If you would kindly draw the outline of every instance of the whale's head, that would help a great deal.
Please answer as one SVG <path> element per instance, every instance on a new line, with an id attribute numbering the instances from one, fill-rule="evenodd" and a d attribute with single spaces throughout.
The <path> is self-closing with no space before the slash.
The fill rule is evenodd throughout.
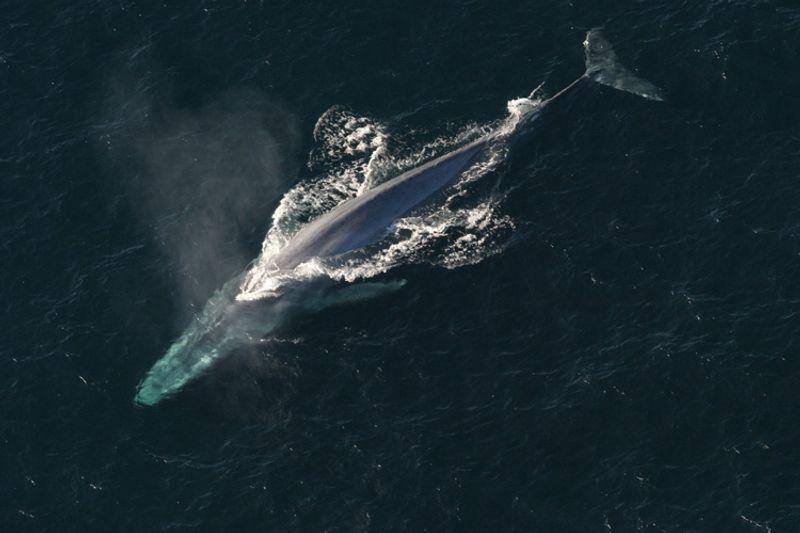
<path id="1" fill-rule="evenodd" d="M 139 406 L 151 406 L 176 393 L 188 383 L 201 375 L 216 362 L 236 348 L 257 338 L 271 330 L 275 320 L 275 313 L 253 313 L 253 304 L 249 302 L 237 302 L 233 296 L 231 289 L 232 284 L 228 284 L 208 301 L 202 312 L 197 315 L 183 333 L 168 349 L 161 359 L 156 362 L 138 386 L 134 401 Z"/>
<path id="2" fill-rule="evenodd" d="M 406 282 L 372 283 L 368 282 L 336 288 L 329 280 L 320 279 L 315 282 L 308 281 L 293 287 L 293 290 L 278 297 L 255 301 L 239 300 L 235 297 L 238 280 L 229 283 L 214 295 L 181 335 L 147 373 L 137 388 L 134 403 L 140 406 L 152 406 L 176 394 L 185 386 L 202 375 L 220 360 L 239 348 L 262 340 L 292 316 L 301 313 L 313 313 L 327 308 L 372 298 L 401 288 Z"/>
<path id="3" fill-rule="evenodd" d="M 219 356 L 224 343 L 216 343 L 209 339 L 205 339 L 193 324 L 178 340 L 171 345 L 165 355 L 155 363 L 139 385 L 134 400 L 136 404 L 143 406 L 151 406 L 174 394 L 190 381 L 201 375 Z"/>

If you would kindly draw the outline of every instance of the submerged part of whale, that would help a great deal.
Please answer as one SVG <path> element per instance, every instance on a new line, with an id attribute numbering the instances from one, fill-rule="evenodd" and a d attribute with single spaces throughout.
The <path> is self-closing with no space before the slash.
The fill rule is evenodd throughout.
<path id="1" fill-rule="evenodd" d="M 588 32 L 585 41 L 586 71 L 582 76 L 520 118 L 512 129 L 501 128 L 457 149 L 401 174 L 337 206 L 300 229 L 269 261 L 276 272 L 290 272 L 300 265 L 315 258 L 331 257 L 365 247 L 381 239 L 391 225 L 457 179 L 496 144 L 512 141 L 520 134 L 530 132 L 530 125 L 546 106 L 570 92 L 584 80 L 589 80 L 653 100 L 662 100 L 661 91 L 649 82 L 639 78 L 617 62 L 616 54 L 598 30 Z M 333 296 L 309 296 L 309 289 L 301 283 L 266 306 L 254 306 L 248 300 L 257 299 L 258 291 L 241 291 L 232 296 L 247 280 L 247 274 L 238 276 L 212 297 L 204 309 L 161 359 L 151 368 L 138 387 L 135 402 L 140 405 L 153 405 L 176 392 L 210 368 L 217 360 L 234 350 L 237 346 L 268 334 L 289 319 L 293 310 L 309 312 L 344 302 L 356 295 L 359 300 L 384 292 L 369 285 Z"/>

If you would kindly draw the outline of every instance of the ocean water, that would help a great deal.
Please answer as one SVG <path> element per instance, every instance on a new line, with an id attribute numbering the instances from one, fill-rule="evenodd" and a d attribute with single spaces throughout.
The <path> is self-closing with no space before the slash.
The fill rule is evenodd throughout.
<path id="1" fill-rule="evenodd" d="M 4 531 L 777 531 L 800 531 L 800 128 L 800 6 L 792 1 L 510 2 L 83 2 L 5 2 L 0 25 L 0 260 L 3 333 L 0 337 L 0 529 Z M 276 287 L 257 271 L 259 255 L 338 202 L 512 120 L 534 87 L 549 96 L 583 73 L 583 35 L 600 25 L 625 65 L 664 90 L 665 102 L 653 102 L 589 83 L 547 109 L 527 139 L 493 157 L 419 211 L 398 222 L 387 240 L 344 262 L 312 265 L 313 274 L 332 278 L 335 286 L 368 283 L 392 289 L 297 317 L 263 338 L 239 348 L 178 395 L 150 409 L 134 405 L 136 385 L 221 286 L 243 271 L 256 269 L 246 292 L 257 299 Z"/>

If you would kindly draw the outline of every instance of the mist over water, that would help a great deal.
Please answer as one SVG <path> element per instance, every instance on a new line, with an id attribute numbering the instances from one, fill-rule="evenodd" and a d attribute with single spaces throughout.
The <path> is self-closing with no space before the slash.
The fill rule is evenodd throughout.
<path id="1" fill-rule="evenodd" d="M 792 2 L 372 2 L 133 3 L 123 2 L 8 3 L 0 30 L 0 273 L 0 314 L 0 531 L 553 531 L 782 532 L 800 530 L 797 502 L 800 265 L 797 107 L 800 13 Z M 582 74 L 586 31 L 601 26 L 628 76 L 651 83 L 625 86 L 663 98 L 659 103 L 595 84 L 586 84 L 536 119 L 534 133 L 495 155 L 419 211 L 397 222 L 385 241 L 360 253 L 307 265 L 285 282 L 305 282 L 291 314 L 277 308 L 261 261 L 312 218 L 413 166 L 490 131 Z M 217 291 L 248 273 L 245 327 L 228 330 L 237 347 L 178 395 L 150 409 L 131 402 L 143 374 L 202 318 Z"/>
<path id="2" fill-rule="evenodd" d="M 153 237 L 172 266 L 184 305 L 200 305 L 225 277 L 229 277 L 251 259 L 243 242 L 263 225 L 265 208 L 274 204 L 297 173 L 297 153 L 300 135 L 297 119 L 288 109 L 257 90 L 244 88 L 227 90 L 196 107 L 178 109 L 172 102 L 173 97 L 166 89 L 152 95 L 132 94 L 125 81 L 127 77 L 121 74 L 107 84 L 109 90 L 101 125 L 110 132 L 100 137 L 100 149 L 116 179 L 123 184 L 141 224 L 153 233 Z"/>

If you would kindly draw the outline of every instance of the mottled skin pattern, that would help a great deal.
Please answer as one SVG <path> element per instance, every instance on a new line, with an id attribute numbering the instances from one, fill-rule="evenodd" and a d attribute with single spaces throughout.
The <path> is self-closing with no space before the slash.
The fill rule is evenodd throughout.
<path id="1" fill-rule="evenodd" d="M 332 256 L 363 247 L 382 238 L 391 224 L 439 190 L 451 183 L 466 170 L 495 138 L 491 134 L 402 174 L 338 206 L 301 229 L 274 259 L 275 266 L 282 270 L 289 270 L 311 258 Z"/>

